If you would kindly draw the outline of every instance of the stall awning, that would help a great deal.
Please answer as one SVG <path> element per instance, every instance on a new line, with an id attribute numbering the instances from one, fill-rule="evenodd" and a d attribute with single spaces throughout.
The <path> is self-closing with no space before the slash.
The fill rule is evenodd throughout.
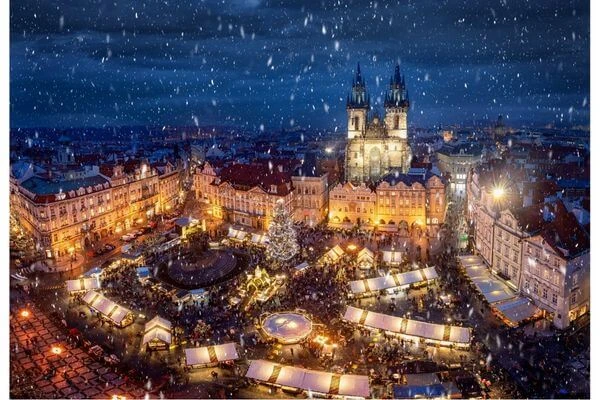
<path id="1" fill-rule="evenodd" d="M 468 255 L 459 257 L 460 262 L 465 272 L 471 281 L 476 287 L 479 292 L 483 295 L 488 303 L 492 304 L 516 298 L 516 294 L 505 282 L 493 274 L 486 266 L 480 256 Z"/>
<path id="2" fill-rule="evenodd" d="M 71 292 L 91 290 L 99 289 L 101 287 L 100 280 L 96 277 L 91 278 L 83 278 L 72 280 L 67 280 L 66 283 L 67 291 Z"/>
<path id="3" fill-rule="evenodd" d="M 140 267 L 136 269 L 136 272 L 139 279 L 143 279 L 147 278 L 151 276 L 151 273 L 148 267 Z"/>
<path id="4" fill-rule="evenodd" d="M 225 361 L 235 360 L 239 358 L 235 345 L 235 343 L 232 342 L 219 345 L 185 349 L 186 365 L 191 366 L 202 365 Z"/>
<path id="5" fill-rule="evenodd" d="M 415 270 L 403 273 L 388 275 L 381 277 L 367 279 L 349 282 L 352 293 L 359 294 L 373 291 L 377 291 L 399 287 L 421 282 L 424 282 L 439 278 L 434 267 L 429 267 L 423 269 Z"/>
<path id="6" fill-rule="evenodd" d="M 471 337 L 471 330 L 467 328 L 455 326 L 436 324 L 418 321 L 379 313 L 372 312 L 354 307 L 348 306 L 344 315 L 345 320 L 361 325 L 404 335 L 438 341 L 466 344 L 470 343 Z"/>
<path id="7" fill-rule="evenodd" d="M 84 295 L 83 300 L 91 307 L 105 316 L 119 326 L 131 311 L 119 305 L 96 291 L 89 291 Z"/>
<path id="8" fill-rule="evenodd" d="M 295 267 L 296 271 L 300 272 L 301 271 L 305 270 L 305 269 L 309 268 L 310 264 L 309 266 L 308 262 L 301 262 L 303 263 L 299 264 Z"/>
<path id="9" fill-rule="evenodd" d="M 398 250 L 383 250 L 382 253 L 382 259 L 384 263 L 395 264 L 401 263 L 402 261 L 403 252 Z"/>
<path id="10" fill-rule="evenodd" d="M 541 311 L 532 301 L 524 297 L 520 296 L 517 298 L 494 304 L 494 308 L 504 315 L 508 320 L 517 325 L 521 322 L 534 316 Z"/>
<path id="11" fill-rule="evenodd" d="M 374 262 L 375 256 L 373 252 L 369 249 L 365 247 L 361 250 L 359 252 L 357 256 L 357 262 L 360 263 L 364 263 L 371 264 Z"/>
<path id="12" fill-rule="evenodd" d="M 171 340 L 172 334 L 171 332 L 172 326 L 171 322 L 159 316 L 156 316 L 145 325 L 142 346 L 154 340 L 158 340 L 166 344 L 171 345 Z"/>
<path id="13" fill-rule="evenodd" d="M 264 234 L 252 233 L 251 237 L 251 241 L 256 244 L 266 245 L 268 242 L 268 235 Z"/>
<path id="14" fill-rule="evenodd" d="M 327 252 L 321 257 L 321 261 L 326 261 L 337 262 L 345 253 L 343 249 L 338 245 L 337 245 L 331 249 Z"/>
<path id="15" fill-rule="evenodd" d="M 322 371 L 317 371 L 282 365 L 264 360 L 252 360 L 245 377 L 273 384 L 301 389 L 318 393 L 340 396 L 350 396 L 366 398 L 370 396 L 369 380 L 367 376 L 359 375 L 340 375 Z"/>

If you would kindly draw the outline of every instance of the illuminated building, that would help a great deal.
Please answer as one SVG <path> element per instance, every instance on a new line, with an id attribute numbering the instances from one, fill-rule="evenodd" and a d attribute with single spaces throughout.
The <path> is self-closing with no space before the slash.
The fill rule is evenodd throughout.
<path id="1" fill-rule="evenodd" d="M 371 229 L 375 227 L 380 231 L 401 232 L 417 232 L 435 234 L 444 221 L 446 208 L 445 193 L 445 184 L 440 177 L 424 170 L 412 170 L 407 174 L 398 174 L 392 173 L 384 176 L 381 182 L 373 188 L 362 184 L 356 186 L 351 183 L 339 184 L 331 189 L 329 196 L 329 222 L 331 226 L 350 228 L 357 225 L 363 228 Z"/>
<path id="2" fill-rule="evenodd" d="M 89 167 L 63 173 L 48 173 L 27 174 L 20 179 L 11 178 L 11 210 L 21 225 L 34 239 L 40 250 L 44 251 L 48 258 L 58 258 L 72 256 L 74 252 L 88 247 L 105 237 L 120 233 L 135 226 L 147 223 L 148 219 L 177 202 L 172 193 L 179 193 L 178 169 L 169 164 L 161 175 L 147 163 L 139 160 L 131 160 L 121 164 L 104 164 L 99 167 Z M 163 207 L 162 200 L 168 205 Z"/>
<path id="3" fill-rule="evenodd" d="M 366 85 L 358 65 L 350 94 L 347 99 L 348 131 L 345 159 L 345 173 L 346 181 L 357 183 L 370 181 L 375 182 L 393 169 L 408 172 L 412 155 L 407 139 L 407 116 L 409 105 L 409 101 L 404 79 L 400 74 L 399 66 L 396 66 L 395 73 L 391 79 L 385 98 L 385 115 L 382 121 L 377 114 L 369 116 L 370 99 L 366 89 Z"/>

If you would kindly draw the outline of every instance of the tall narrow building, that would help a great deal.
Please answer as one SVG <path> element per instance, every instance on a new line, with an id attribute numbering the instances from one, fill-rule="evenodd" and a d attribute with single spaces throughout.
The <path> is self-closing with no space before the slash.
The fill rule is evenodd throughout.
<path id="1" fill-rule="evenodd" d="M 407 139 L 407 117 L 409 102 L 404 80 L 397 65 L 394 73 L 390 80 L 390 84 L 385 96 L 385 115 L 382 121 L 377 113 L 370 115 L 370 98 L 358 64 L 351 92 L 347 98 L 348 130 L 348 139 L 346 149 L 345 172 L 346 181 L 355 183 L 366 182 L 376 182 L 393 169 L 403 173 L 408 172 L 412 155 Z"/>

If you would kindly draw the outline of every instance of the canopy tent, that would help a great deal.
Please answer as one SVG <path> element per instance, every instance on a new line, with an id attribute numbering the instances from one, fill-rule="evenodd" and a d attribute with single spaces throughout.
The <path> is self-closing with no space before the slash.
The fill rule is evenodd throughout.
<path id="1" fill-rule="evenodd" d="M 194 289 L 189 291 L 190 295 L 191 295 L 192 299 L 196 300 L 205 298 L 207 294 L 206 290 L 201 288 L 199 289 Z"/>
<path id="2" fill-rule="evenodd" d="M 371 292 L 376 292 L 382 290 L 395 288 L 405 286 L 416 283 L 425 282 L 439 278 L 434 267 L 429 267 L 423 269 L 415 270 L 403 273 L 388 275 L 381 277 L 360 280 L 349 282 L 351 290 L 353 294 L 359 294 Z"/>
<path id="3" fill-rule="evenodd" d="M 167 350 L 170 345 L 172 340 L 172 326 L 171 322 L 159 316 L 156 316 L 145 325 L 144 332 L 145 332 L 142 341 L 142 346 L 147 345 L 149 348 L 156 349 L 162 348 Z"/>
<path id="4" fill-rule="evenodd" d="M 343 249 L 338 245 L 337 245 L 331 249 L 322 256 L 321 259 L 322 262 L 328 261 L 333 262 L 337 262 L 345 253 Z"/>
<path id="5" fill-rule="evenodd" d="M 83 291 L 99 289 L 101 287 L 100 280 L 96 277 L 91 277 L 89 278 L 83 278 L 72 280 L 67 280 L 66 283 L 67 291 L 70 293 L 80 292 Z"/>
<path id="6" fill-rule="evenodd" d="M 432 342 L 446 345 L 451 344 L 455 344 L 463 346 L 469 346 L 471 339 L 471 332 L 470 328 L 429 323 L 407 319 L 379 313 L 372 312 L 354 307 L 348 306 L 344 315 L 344 320 L 368 327 L 384 330 L 393 333 L 413 338 L 421 338 Z"/>
<path id="7" fill-rule="evenodd" d="M 361 250 L 359 252 L 357 256 L 357 262 L 359 266 L 364 268 L 368 268 L 372 267 L 374 263 L 375 257 L 374 253 L 369 249 L 365 247 Z"/>
<path id="8" fill-rule="evenodd" d="M 91 290 L 84 295 L 83 300 L 93 309 L 100 313 L 116 325 L 120 327 L 123 327 L 133 323 L 133 315 L 131 311 L 119 305 L 96 291 Z"/>
<path id="9" fill-rule="evenodd" d="M 275 385 L 295 388 L 318 393 L 340 396 L 350 396 L 366 398 L 370 396 L 369 380 L 368 376 L 358 375 L 340 375 L 327 372 L 311 370 L 288 366 L 283 365 L 264 360 L 251 360 L 249 368 L 246 374 L 247 378 L 254 379 Z"/>
<path id="10" fill-rule="evenodd" d="M 304 270 L 309 268 L 311 266 L 306 261 L 299 264 L 295 267 L 296 272 L 299 272 L 304 271 Z"/>
<path id="11" fill-rule="evenodd" d="M 394 398 L 397 399 L 428 398 L 440 398 L 447 397 L 448 393 L 445 387 L 440 383 L 429 385 L 394 385 L 393 388 Z"/>
<path id="12" fill-rule="evenodd" d="M 387 249 L 382 251 L 382 259 L 384 263 L 395 265 L 399 264 L 402 262 L 402 258 L 404 253 L 402 251 L 393 249 L 387 250 Z"/>
<path id="13" fill-rule="evenodd" d="M 150 269 L 147 267 L 138 267 L 140 268 L 136 268 L 136 273 L 137 275 L 139 280 L 143 280 L 152 276 Z"/>
<path id="14" fill-rule="evenodd" d="M 247 232 L 230 227 L 229 230 L 228 234 L 228 238 L 233 239 L 239 240 L 241 241 L 245 239 L 248 234 Z"/>
<path id="15" fill-rule="evenodd" d="M 459 257 L 460 262 L 466 274 L 477 289 L 485 298 L 487 302 L 491 304 L 517 298 L 516 293 L 503 281 L 490 272 L 490 271 L 485 265 L 480 256 L 474 256 L 463 256 Z"/>
<path id="16" fill-rule="evenodd" d="M 252 233 L 251 235 L 251 239 L 252 243 L 256 244 L 265 245 L 268 243 L 269 239 L 268 240 L 268 235 L 264 234 Z"/>
<path id="17" fill-rule="evenodd" d="M 239 358 L 234 342 L 219 345 L 185 349 L 186 365 L 191 366 L 200 366 L 213 364 L 219 362 L 234 360 Z"/>
<path id="18" fill-rule="evenodd" d="M 530 318 L 541 312 L 541 310 L 525 297 L 520 296 L 516 298 L 494 304 L 494 308 L 500 313 L 501 313 L 511 326 L 516 326 L 521 322 Z"/>

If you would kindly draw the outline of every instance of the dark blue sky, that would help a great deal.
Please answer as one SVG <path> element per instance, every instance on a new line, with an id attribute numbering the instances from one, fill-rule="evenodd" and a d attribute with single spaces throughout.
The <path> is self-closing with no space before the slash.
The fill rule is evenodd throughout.
<path id="1" fill-rule="evenodd" d="M 273 128 L 295 126 L 345 129 L 345 99 L 359 61 L 375 108 L 382 109 L 382 94 L 397 61 L 401 64 L 412 104 L 408 122 L 418 126 L 471 122 L 505 115 L 509 124 L 557 122 L 579 124 L 589 124 L 589 3 L 585 1 L 541 0 L 473 0 L 357 1 L 282 1 L 66 0 L 11 0 L 11 127 L 68 127 L 143 124 L 161 125 L 226 124 Z"/>

